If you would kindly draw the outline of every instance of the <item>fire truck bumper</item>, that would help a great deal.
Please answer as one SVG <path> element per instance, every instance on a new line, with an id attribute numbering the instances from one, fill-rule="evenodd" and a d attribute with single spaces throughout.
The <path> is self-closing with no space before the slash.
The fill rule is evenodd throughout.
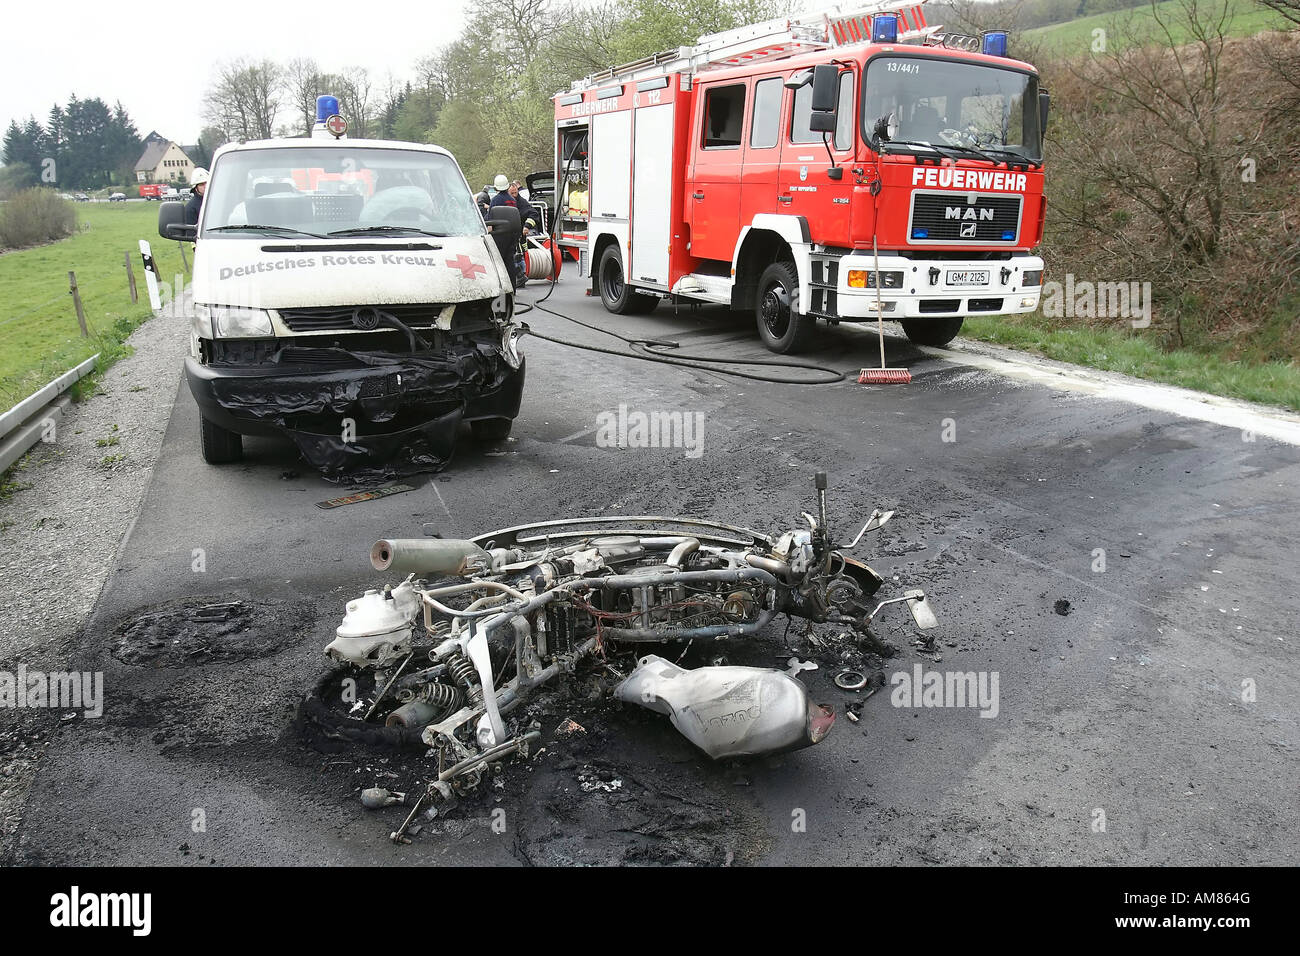
<path id="1" fill-rule="evenodd" d="M 878 264 L 882 279 L 879 297 L 881 312 L 888 319 L 1031 313 L 1038 308 L 1042 286 L 1043 259 L 1031 255 L 1014 255 L 1008 259 L 982 260 L 919 259 L 881 254 Z M 873 255 L 849 254 L 839 260 L 836 312 L 845 321 L 877 318 L 877 297 L 874 274 L 876 267 Z"/>

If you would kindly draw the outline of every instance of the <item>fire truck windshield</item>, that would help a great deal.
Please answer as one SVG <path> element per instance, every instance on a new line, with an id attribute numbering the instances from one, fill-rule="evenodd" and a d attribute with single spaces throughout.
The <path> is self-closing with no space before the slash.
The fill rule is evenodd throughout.
<path id="1" fill-rule="evenodd" d="M 927 55 L 887 54 L 870 59 L 865 76 L 862 114 L 863 136 L 880 151 L 905 150 L 908 145 L 929 145 L 939 152 L 955 149 L 1001 161 L 1017 158 L 1037 162 L 1040 157 L 1037 77 L 1020 71 Z"/>
<path id="2" fill-rule="evenodd" d="M 467 185 L 454 161 L 445 154 L 406 149 L 356 148 L 345 143 L 300 148 L 241 149 L 223 155 L 216 164 L 205 200 L 204 232 L 235 239 L 252 231 L 315 235 L 403 232 L 439 235 L 473 235 L 485 233 L 485 225 Z"/>

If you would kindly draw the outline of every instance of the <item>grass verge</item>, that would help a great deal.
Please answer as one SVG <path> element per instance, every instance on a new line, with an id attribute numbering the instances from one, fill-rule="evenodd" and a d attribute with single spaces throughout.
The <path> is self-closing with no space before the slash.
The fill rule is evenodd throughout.
<path id="1" fill-rule="evenodd" d="M 964 320 L 962 336 L 1041 354 L 1051 359 L 1202 391 L 1217 395 L 1300 411 L 1300 368 L 1295 363 L 1242 361 L 1222 354 L 1191 350 L 1165 351 L 1152 339 L 1133 330 L 1094 326 L 1062 327 L 1038 314 L 1021 316 L 973 317 Z"/>
<path id="2" fill-rule="evenodd" d="M 1073 52 L 1088 52 L 1093 46 L 1095 29 L 1106 30 L 1107 44 L 1117 50 L 1137 40 L 1153 39 L 1161 43 L 1168 42 L 1155 17 L 1168 24 L 1174 41 L 1180 43 L 1189 42 L 1192 38 L 1185 25 L 1180 0 L 1164 0 L 1154 5 L 1154 12 L 1150 4 L 1133 8 L 1092 15 L 1025 31 L 1024 35 L 1029 40 L 1040 43 L 1045 50 L 1059 50 Z M 1228 15 L 1224 25 L 1226 35 L 1230 37 L 1251 36 L 1263 31 L 1287 29 L 1291 24 L 1282 15 L 1262 5 L 1256 0 L 1226 0 Z M 1214 0 L 1210 0 L 1207 9 L 1219 9 Z"/>
<path id="3" fill-rule="evenodd" d="M 124 342 L 151 314 L 137 240 L 149 239 L 160 275 L 169 279 L 183 273 L 179 244 L 157 237 L 157 203 L 86 203 L 77 206 L 80 228 L 74 236 L 47 245 L 0 254 L 0 411 L 13 405 L 98 351 L 97 374 L 130 352 Z M 68 272 L 75 270 L 90 337 L 81 336 L 68 283 Z M 124 254 L 130 251 L 140 302 L 130 302 Z M 93 391 L 93 382 L 82 382 L 73 394 L 77 399 Z"/>

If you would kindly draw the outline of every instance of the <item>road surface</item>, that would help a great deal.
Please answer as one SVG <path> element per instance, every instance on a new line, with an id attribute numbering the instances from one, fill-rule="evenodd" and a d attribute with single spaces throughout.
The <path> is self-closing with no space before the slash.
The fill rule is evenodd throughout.
<path id="1" fill-rule="evenodd" d="M 14 862 L 104 864 L 525 863 L 952 864 L 1295 864 L 1298 814 L 1296 572 L 1300 448 L 1226 418 L 1222 424 L 1110 397 L 1105 383 L 1085 385 L 959 351 L 921 350 L 891 336 L 888 364 L 911 366 L 912 384 L 803 386 L 761 383 L 526 340 L 529 382 L 511 442 L 479 448 L 467 437 L 448 471 L 414 480 L 416 491 L 327 511 L 315 505 L 342 492 L 310 472 L 288 442 L 246 438 L 243 465 L 210 468 L 198 456 L 196 410 L 177 369 L 177 402 L 146 497 L 69 663 L 104 674 L 107 704 L 102 719 L 40 717 L 49 741 L 15 845 Z M 329 748 L 306 738 L 293 719 L 300 700 L 326 670 L 321 652 L 349 599 L 378 582 L 367 549 L 380 536 L 418 536 L 426 523 L 450 537 L 565 515 L 664 513 L 707 516 L 768 531 L 786 527 L 813 504 L 812 474 L 829 472 L 832 522 L 845 532 L 879 506 L 898 516 L 857 551 L 886 578 L 886 597 L 918 585 L 930 595 L 940 621 L 933 650 L 919 646 L 908 615 L 885 612 L 879 632 L 898 652 L 882 664 L 885 676 L 969 670 L 999 680 L 996 714 L 972 707 L 900 707 L 892 683 L 865 701 L 859 724 L 846 720 L 843 703 L 863 697 L 834 688 L 835 650 L 807 645 L 801 629 L 778 624 L 754 647 L 729 649 L 732 659 L 774 666 L 783 641 L 822 666 L 801 676 L 840 719 L 822 745 L 778 757 L 713 765 L 659 716 L 609 703 L 592 682 L 571 682 L 538 709 L 547 751 L 400 848 L 386 840 L 402 810 L 363 811 L 356 793 L 375 784 L 403 791 L 421 771 L 420 759 Z M 547 304 L 590 323 L 675 339 L 683 350 L 766 358 L 749 321 L 717 309 L 660 311 L 641 320 L 610 316 L 568 275 Z M 597 420 L 620 407 L 703 416 L 699 449 L 599 447 Z M 179 605 L 240 601 L 246 629 L 224 646 L 152 625 Z M 870 328 L 825 329 L 810 360 L 854 372 L 876 355 Z M 548 334 L 616 349 L 622 343 L 536 311 L 526 321 Z M 587 733 L 557 741 L 552 730 L 572 716 Z"/>

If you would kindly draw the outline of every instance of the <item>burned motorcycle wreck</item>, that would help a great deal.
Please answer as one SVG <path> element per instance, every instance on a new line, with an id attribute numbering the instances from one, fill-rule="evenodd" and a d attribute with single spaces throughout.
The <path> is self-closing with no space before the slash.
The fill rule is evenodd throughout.
<path id="1" fill-rule="evenodd" d="M 370 590 L 350 603 L 326 654 L 353 675 L 373 677 L 373 693 L 333 729 L 341 739 L 362 740 L 378 731 L 429 751 L 439 767 L 424 799 L 451 802 L 479 785 L 493 762 L 537 749 L 540 728 L 509 718 L 540 688 L 591 661 L 621 677 L 613 692 L 616 699 L 665 715 L 689 741 L 713 759 L 783 752 L 817 744 L 833 727 L 835 711 L 813 700 L 803 682 L 784 670 L 724 665 L 685 669 L 651 651 L 698 642 L 735 642 L 756 635 L 779 615 L 832 624 L 862 634 L 882 607 L 905 602 L 921 628 L 936 623 L 921 590 L 876 602 L 883 579 L 849 553 L 866 534 L 883 526 L 893 514 L 876 511 L 850 543 L 833 541 L 826 514 L 826 477 L 817 474 L 818 514 L 802 513 L 804 525 L 775 536 L 697 519 L 643 516 L 556 520 L 505 529 L 466 540 L 428 538 L 380 540 L 370 551 L 375 570 L 406 575 L 400 583 Z"/>

